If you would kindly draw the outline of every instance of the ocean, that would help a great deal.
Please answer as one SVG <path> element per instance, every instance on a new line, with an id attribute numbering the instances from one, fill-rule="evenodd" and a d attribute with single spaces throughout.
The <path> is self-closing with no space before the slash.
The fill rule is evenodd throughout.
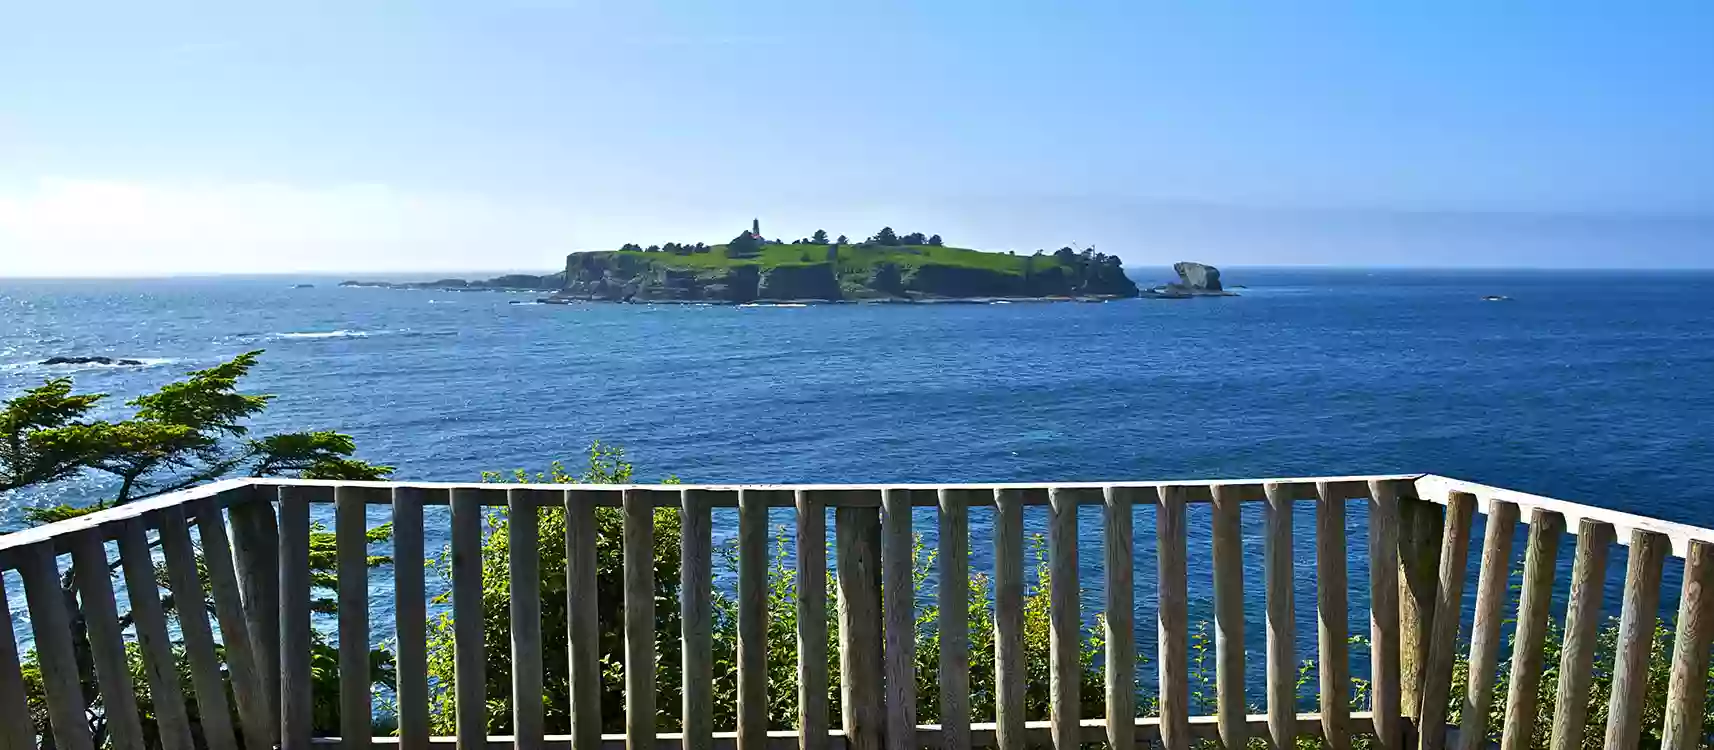
<path id="1" fill-rule="evenodd" d="M 483 470 L 542 469 L 556 458 L 576 467 L 591 440 L 621 445 L 645 482 L 673 475 L 692 482 L 939 482 L 1121 480 L 1431 472 L 1703 526 L 1714 523 L 1714 273 L 1366 270 L 1231 268 L 1224 278 L 1244 287 L 1237 298 L 1049 304 L 762 307 L 528 304 L 534 295 L 339 288 L 328 278 L 207 278 L 151 280 L 0 280 L 0 394 L 10 396 L 53 375 L 71 376 L 80 390 L 112 393 L 110 406 L 246 350 L 266 350 L 245 388 L 278 396 L 255 430 L 335 429 L 355 435 L 361 457 L 396 466 L 398 479 L 475 481 Z M 93 500 L 106 489 L 99 478 L 85 477 L 43 490 L 0 495 L 0 525 L 15 530 L 23 506 Z M 1312 525 L 1307 505 L 1298 521 L 1300 639 L 1314 643 Z M 1139 632 L 1152 653 L 1152 523 L 1139 522 Z M 1085 614 L 1100 610 L 1099 516 L 1090 508 L 1083 522 Z M 143 359 L 145 367 L 46 367 L 35 363 L 53 355 L 99 355 Z M 991 565 L 987 511 L 972 512 L 973 566 Z M 1364 519 L 1352 513 L 1353 590 L 1365 587 Z M 1209 607 L 1209 572 L 1193 563 L 1193 614 Z M 391 635 L 383 574 L 377 574 L 376 641 Z M 1191 513 L 1191 557 L 1206 560 L 1206 517 Z M 1253 543 L 1259 596 L 1260 508 L 1245 513 L 1247 543 Z M 1134 269 L 1142 283 L 1167 279 L 1166 269 Z M 714 522 L 727 539 L 736 521 L 725 511 Z M 915 520 L 933 546 L 929 509 Z M 1030 511 L 1028 528 L 1045 528 L 1045 511 Z M 1366 625 L 1366 613 L 1353 602 L 1353 625 Z"/>

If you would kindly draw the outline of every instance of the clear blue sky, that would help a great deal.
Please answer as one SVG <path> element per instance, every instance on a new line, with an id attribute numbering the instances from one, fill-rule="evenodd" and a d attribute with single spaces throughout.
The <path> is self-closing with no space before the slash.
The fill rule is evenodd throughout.
<path id="1" fill-rule="evenodd" d="M 1647 266 L 1714 266 L 1714 3 L 1367 3 L 665 2 L 66 3 L 17 1 L 0 4 L 0 275 L 231 271 L 553 268 L 568 250 L 728 238 L 758 214 L 768 235 L 870 234 L 882 224 L 943 234 L 954 244 L 1021 250 L 1089 243 L 1141 266 L 1187 257 L 1228 264 Z"/>

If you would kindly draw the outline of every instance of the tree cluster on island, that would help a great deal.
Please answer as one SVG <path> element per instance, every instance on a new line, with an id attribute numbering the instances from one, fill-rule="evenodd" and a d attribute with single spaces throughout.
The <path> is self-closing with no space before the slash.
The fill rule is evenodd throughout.
<path id="1" fill-rule="evenodd" d="M 830 242 L 828 232 L 818 228 L 811 236 L 797 239 L 787 242 L 780 240 L 769 240 L 751 231 L 742 232 L 726 244 L 728 257 L 738 258 L 755 256 L 763 245 L 776 244 L 838 246 L 852 244 L 846 235 L 840 235 Z M 944 246 L 944 241 L 940 234 L 925 235 L 921 232 L 913 232 L 901 235 L 890 227 L 883 227 L 878 232 L 861 242 L 855 244 L 862 245 L 892 247 L 899 246 Z M 690 255 L 710 252 L 714 247 L 701 243 L 669 243 L 644 247 L 636 243 L 626 243 L 619 248 L 621 252 L 664 253 L 676 255 Z"/>

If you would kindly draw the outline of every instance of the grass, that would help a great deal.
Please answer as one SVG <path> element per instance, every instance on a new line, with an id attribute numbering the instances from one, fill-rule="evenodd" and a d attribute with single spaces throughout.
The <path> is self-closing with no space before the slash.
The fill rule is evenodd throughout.
<path id="1" fill-rule="evenodd" d="M 866 270 L 887 262 L 895 263 L 902 270 L 929 264 L 974 268 L 1022 275 L 1029 257 L 954 247 L 919 245 L 888 246 L 847 244 L 838 247 L 839 272 L 843 274 Z M 828 245 L 769 244 L 762 247 L 759 256 L 748 258 L 732 258 L 727 255 L 728 245 L 715 245 L 706 253 L 680 255 L 658 252 L 613 251 L 643 258 L 665 267 L 702 270 L 711 270 L 750 265 L 764 269 L 783 266 L 801 266 L 826 262 Z M 1037 272 L 1061 264 L 1051 254 L 1034 258 L 1033 267 Z"/>

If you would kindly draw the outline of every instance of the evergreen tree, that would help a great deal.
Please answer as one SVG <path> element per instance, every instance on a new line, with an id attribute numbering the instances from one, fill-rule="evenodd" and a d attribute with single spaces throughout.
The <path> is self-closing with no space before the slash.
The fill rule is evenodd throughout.
<path id="1" fill-rule="evenodd" d="M 849 240 L 847 236 L 842 234 L 837 239 L 835 242 L 838 245 L 844 245 L 849 243 Z"/>
<path id="2" fill-rule="evenodd" d="M 940 235 L 935 234 L 927 239 L 927 244 L 931 246 L 943 246 L 943 241 Z"/>
<path id="3" fill-rule="evenodd" d="M 812 234 L 811 241 L 815 244 L 828 244 L 828 236 L 825 230 L 819 229 Z"/>
<path id="4" fill-rule="evenodd" d="M 902 236 L 899 240 L 899 244 L 908 245 L 923 245 L 927 243 L 927 239 L 922 232 L 913 232 Z"/>
<path id="5" fill-rule="evenodd" d="M 900 240 L 892 228 L 888 227 L 884 227 L 870 240 L 874 244 L 885 246 L 896 246 L 900 244 Z"/>

